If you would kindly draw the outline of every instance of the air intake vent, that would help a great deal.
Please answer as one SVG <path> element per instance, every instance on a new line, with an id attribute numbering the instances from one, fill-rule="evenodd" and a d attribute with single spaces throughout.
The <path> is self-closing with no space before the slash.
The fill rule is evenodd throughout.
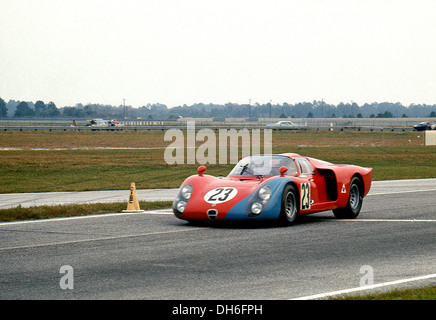
<path id="1" fill-rule="evenodd" d="M 209 209 L 207 212 L 207 214 L 210 220 L 214 221 L 217 218 L 218 212 L 216 209 Z"/>

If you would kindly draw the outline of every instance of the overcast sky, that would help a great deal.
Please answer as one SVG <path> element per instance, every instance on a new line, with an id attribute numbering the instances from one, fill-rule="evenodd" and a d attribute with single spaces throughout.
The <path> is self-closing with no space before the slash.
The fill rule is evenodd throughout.
<path id="1" fill-rule="evenodd" d="M 74 0 L 0 0 L 0 98 L 24 101 L 53 101 L 59 107 L 90 103 L 121 105 L 126 98 L 126 105 L 138 107 L 151 103 L 162 103 L 170 107 L 198 102 L 223 104 L 228 102 L 241 103 L 292 103 L 325 99 L 326 103 L 356 102 L 360 105 L 373 102 L 401 102 L 404 106 L 413 103 L 436 104 L 436 0 L 300 0 Z"/>

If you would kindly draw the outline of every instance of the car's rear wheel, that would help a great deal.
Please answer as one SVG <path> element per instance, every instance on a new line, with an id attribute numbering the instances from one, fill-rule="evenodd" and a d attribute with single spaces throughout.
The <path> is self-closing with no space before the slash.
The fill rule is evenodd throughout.
<path id="1" fill-rule="evenodd" d="M 335 217 L 341 219 L 353 219 L 357 217 L 360 213 L 363 201 L 363 185 L 358 177 L 353 177 L 350 183 L 349 188 L 349 198 L 346 207 L 339 209 L 333 210 Z"/>
<path id="2" fill-rule="evenodd" d="M 281 211 L 280 218 L 285 224 L 290 225 L 294 223 L 298 215 L 299 208 L 298 203 L 298 194 L 295 189 L 292 185 L 286 185 L 283 192 L 282 198 Z"/>

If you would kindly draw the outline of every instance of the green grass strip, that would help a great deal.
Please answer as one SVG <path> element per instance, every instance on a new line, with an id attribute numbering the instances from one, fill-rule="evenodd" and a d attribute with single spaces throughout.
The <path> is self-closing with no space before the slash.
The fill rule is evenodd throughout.
<path id="1" fill-rule="evenodd" d="M 436 285 L 431 286 L 418 288 L 398 289 L 382 293 L 377 293 L 362 295 L 354 295 L 342 297 L 334 298 L 330 300 L 436 300 Z"/>
<path id="2" fill-rule="evenodd" d="M 127 208 L 127 202 L 121 202 L 119 203 L 106 203 L 84 204 L 60 205 L 45 206 L 25 207 L 18 206 L 18 207 L 7 209 L 0 209 L 0 222 L 6 222 L 24 220 L 44 219 L 51 218 L 81 216 L 96 214 L 113 213 L 121 212 Z M 151 202 L 140 202 L 140 208 L 143 210 L 150 210 L 170 208 L 172 204 L 172 201 L 155 201 Z"/>

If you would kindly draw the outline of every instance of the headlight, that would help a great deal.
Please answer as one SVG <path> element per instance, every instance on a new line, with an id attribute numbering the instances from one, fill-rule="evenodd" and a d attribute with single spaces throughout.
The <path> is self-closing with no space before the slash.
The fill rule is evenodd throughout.
<path id="1" fill-rule="evenodd" d="M 253 203 L 251 207 L 251 211 L 252 213 L 257 215 L 261 213 L 263 209 L 263 207 L 261 203 L 256 202 L 254 203 Z"/>
<path id="2" fill-rule="evenodd" d="M 184 186 L 183 186 L 181 190 L 181 194 L 184 199 L 189 200 L 191 196 L 193 187 L 189 184 L 188 184 Z M 186 206 L 186 203 L 185 204 Z"/>
<path id="3" fill-rule="evenodd" d="M 271 195 L 271 189 L 268 185 L 264 185 L 266 186 L 262 186 L 259 190 L 259 194 L 258 192 L 259 197 L 263 200 L 269 200 L 269 199 Z"/>
<path id="4" fill-rule="evenodd" d="M 272 187 L 268 185 L 263 185 L 255 190 L 251 195 L 246 205 L 245 210 L 247 216 L 252 217 L 258 216 L 268 207 L 268 203 L 271 199 L 272 195 Z"/>
<path id="5" fill-rule="evenodd" d="M 184 211 L 187 204 L 185 201 L 179 201 L 176 206 L 176 208 L 180 213 L 184 213 L 182 212 Z"/>
<path id="6" fill-rule="evenodd" d="M 193 188 L 194 187 L 190 184 L 186 184 L 180 188 L 178 193 L 177 196 L 173 202 L 173 209 L 175 214 L 180 216 L 184 211 L 192 194 Z"/>

